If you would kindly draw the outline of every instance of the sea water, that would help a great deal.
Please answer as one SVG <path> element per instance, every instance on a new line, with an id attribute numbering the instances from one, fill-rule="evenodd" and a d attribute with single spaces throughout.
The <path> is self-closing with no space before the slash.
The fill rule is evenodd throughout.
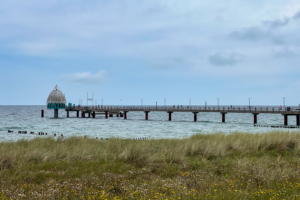
<path id="1" fill-rule="evenodd" d="M 57 133 L 59 137 L 62 133 L 64 137 L 75 136 L 88 136 L 92 138 L 111 138 L 115 137 L 122 138 L 134 138 L 138 137 L 155 138 L 179 138 L 188 137 L 195 134 L 204 133 L 208 134 L 218 132 L 228 133 L 237 132 L 261 133 L 271 131 L 300 131 L 300 129 L 288 129 L 282 128 L 276 129 L 269 127 L 254 127 L 253 120 L 253 115 L 250 113 L 239 114 L 241 113 L 230 113 L 226 114 L 226 123 L 222 123 L 222 115 L 219 113 L 198 113 L 198 121 L 194 123 L 194 117 L 193 113 L 181 112 L 172 113 L 172 121 L 168 121 L 168 113 L 164 112 L 149 112 L 149 120 L 145 120 L 145 112 L 128 112 L 126 121 L 123 117 L 110 117 L 106 119 L 104 115 L 96 115 L 96 118 L 88 118 L 86 113 L 86 118 L 76 118 L 76 112 L 70 112 L 70 117 L 67 118 L 65 110 L 59 110 L 59 118 L 54 118 L 54 110 L 47 110 L 46 106 L 0 106 L 0 141 L 13 141 L 21 139 L 31 139 L 37 137 L 50 137 Z M 283 126 L 283 116 L 280 114 L 258 114 L 258 125 L 275 126 Z M 289 116 L 289 125 L 295 125 L 296 121 L 295 116 Z M 45 109 L 45 117 L 41 119 L 41 110 Z M 41 132 L 47 133 L 47 136 L 41 136 L 36 133 Z M 27 131 L 27 134 L 18 134 L 18 131 Z M 8 130 L 15 131 L 12 133 L 8 133 Z M 29 134 L 33 132 L 36 134 Z"/>

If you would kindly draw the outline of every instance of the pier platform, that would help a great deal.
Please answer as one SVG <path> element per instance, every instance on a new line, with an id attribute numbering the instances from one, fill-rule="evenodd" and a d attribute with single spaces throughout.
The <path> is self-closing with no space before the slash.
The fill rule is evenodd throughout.
<path id="1" fill-rule="evenodd" d="M 285 107 L 285 108 L 265 106 L 258 107 L 250 106 L 238 106 L 240 107 L 232 106 L 178 106 L 130 106 L 99 106 L 98 106 L 66 107 L 65 110 L 67 113 L 67 117 L 69 117 L 69 112 L 77 112 L 77 117 L 79 117 L 79 112 L 81 112 L 81 117 L 85 117 L 86 112 L 89 116 L 95 118 L 96 114 L 103 114 L 107 117 L 113 115 L 117 115 L 123 117 L 127 120 L 127 112 L 145 112 L 145 120 L 148 120 L 148 116 L 150 112 L 164 112 L 168 113 L 169 120 L 172 121 L 172 113 L 177 112 L 190 112 L 194 114 L 194 121 L 197 121 L 197 113 L 207 112 L 220 113 L 222 116 L 222 122 L 225 122 L 225 115 L 229 113 L 251 113 L 253 116 L 254 125 L 257 123 L 259 114 L 279 114 L 283 115 L 284 119 L 284 125 L 288 125 L 288 116 L 296 116 L 296 125 L 299 126 L 300 124 L 300 107 Z"/>

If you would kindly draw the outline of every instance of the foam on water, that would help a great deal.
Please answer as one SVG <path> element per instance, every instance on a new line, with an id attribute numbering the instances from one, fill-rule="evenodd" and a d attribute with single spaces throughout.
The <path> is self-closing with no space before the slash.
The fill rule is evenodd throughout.
<path id="1" fill-rule="evenodd" d="M 105 119 L 104 115 L 97 115 L 95 119 L 91 118 L 76 118 L 76 112 L 70 112 L 70 118 L 66 118 L 66 111 L 60 110 L 58 119 L 53 118 L 53 110 L 47 110 L 45 106 L 0 106 L 0 141 L 18 140 L 23 138 L 28 139 L 36 137 L 49 137 L 29 134 L 32 131 L 36 133 L 41 132 L 46 132 L 52 137 L 54 133 L 61 134 L 67 137 L 72 135 L 79 136 L 88 135 L 93 138 L 97 137 L 109 138 L 113 137 L 128 138 L 138 138 L 142 137 L 151 138 L 178 138 L 187 137 L 199 133 L 209 133 L 222 132 L 226 133 L 239 132 L 249 132 L 253 133 L 282 130 L 287 131 L 287 129 L 276 129 L 268 127 L 253 127 L 253 114 L 244 114 L 232 113 L 226 114 L 226 123 L 221 123 L 221 114 L 217 113 L 199 113 L 197 122 L 193 122 L 193 113 L 172 113 L 172 121 L 168 121 L 168 113 L 164 112 L 149 112 L 149 121 L 145 120 L 145 114 L 142 112 L 127 112 L 127 121 L 120 117 L 112 117 Z M 279 114 L 260 114 L 258 117 L 258 125 L 279 126 L 283 126 L 283 116 Z M 295 116 L 289 116 L 289 125 L 295 125 L 296 121 Z M 45 109 L 45 117 L 41 119 L 41 110 Z M 29 132 L 26 134 L 17 134 L 20 130 Z M 299 131 L 299 129 L 288 129 L 288 131 Z M 8 130 L 13 130 L 15 133 L 7 133 Z"/>

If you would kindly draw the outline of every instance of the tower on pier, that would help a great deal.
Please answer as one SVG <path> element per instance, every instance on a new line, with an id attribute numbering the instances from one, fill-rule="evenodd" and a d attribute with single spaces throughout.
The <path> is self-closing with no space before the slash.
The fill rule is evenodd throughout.
<path id="1" fill-rule="evenodd" d="M 57 84 L 55 87 L 49 95 L 47 101 L 47 109 L 54 109 L 54 118 L 58 118 L 58 109 L 65 109 L 66 100 L 65 96 L 58 87 Z"/>

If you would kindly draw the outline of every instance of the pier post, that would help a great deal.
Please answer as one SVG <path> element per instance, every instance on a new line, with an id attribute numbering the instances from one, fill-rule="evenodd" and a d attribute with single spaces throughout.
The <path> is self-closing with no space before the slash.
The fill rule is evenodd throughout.
<path id="1" fill-rule="evenodd" d="M 41 110 L 41 116 L 43 119 L 44 115 L 44 110 Z"/>
<path id="2" fill-rule="evenodd" d="M 82 118 L 85 118 L 85 112 L 82 112 Z"/>
<path id="3" fill-rule="evenodd" d="M 127 119 L 127 111 L 124 111 L 124 119 Z"/>
<path id="4" fill-rule="evenodd" d="M 296 115 L 296 125 L 299 126 L 300 124 L 300 115 Z"/>
<path id="5" fill-rule="evenodd" d="M 197 116 L 198 112 L 194 112 L 193 115 L 194 113 L 194 122 L 198 121 L 197 120 Z"/>
<path id="6" fill-rule="evenodd" d="M 252 113 L 254 117 L 254 124 L 257 124 L 257 117 L 258 113 Z"/>
<path id="7" fill-rule="evenodd" d="M 79 111 L 77 111 L 77 119 L 79 116 Z"/>
<path id="8" fill-rule="evenodd" d="M 149 111 L 145 111 L 145 120 L 148 120 L 148 115 Z"/>
<path id="9" fill-rule="evenodd" d="M 58 109 L 54 109 L 54 118 L 58 118 Z"/>
<path id="10" fill-rule="evenodd" d="M 95 110 L 92 114 L 92 117 L 95 118 Z"/>
<path id="11" fill-rule="evenodd" d="M 91 117 L 91 113 L 89 111 L 88 115 L 89 119 Z"/>
<path id="12" fill-rule="evenodd" d="M 69 111 L 67 111 L 67 118 L 69 118 Z"/>
<path id="13" fill-rule="evenodd" d="M 288 115 L 284 115 L 284 125 L 288 125 Z"/>
<path id="14" fill-rule="evenodd" d="M 168 112 L 169 114 L 169 121 L 173 120 L 172 119 L 172 112 Z"/>
<path id="15" fill-rule="evenodd" d="M 108 112 L 105 112 L 105 118 L 108 118 Z"/>
<path id="16" fill-rule="evenodd" d="M 223 112 L 221 113 L 222 115 L 222 123 L 225 123 L 225 114 L 228 114 Z"/>

